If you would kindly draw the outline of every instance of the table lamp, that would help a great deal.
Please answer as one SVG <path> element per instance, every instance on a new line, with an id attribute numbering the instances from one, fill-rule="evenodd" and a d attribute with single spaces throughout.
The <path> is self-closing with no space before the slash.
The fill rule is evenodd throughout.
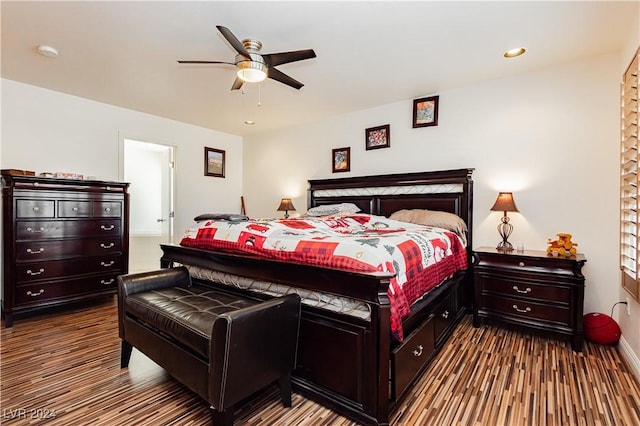
<path id="1" fill-rule="evenodd" d="M 284 211 L 285 213 L 284 217 L 285 219 L 289 217 L 288 211 L 294 211 L 296 210 L 292 203 L 291 199 L 289 198 L 282 198 L 279 206 L 277 210 L 278 211 Z"/>
<path id="2" fill-rule="evenodd" d="M 513 246 L 508 240 L 508 238 L 511 234 L 514 226 L 509 223 L 509 217 L 507 216 L 507 212 L 519 212 L 514 201 L 512 192 L 499 192 L 497 199 L 490 211 L 503 211 L 504 215 L 502 216 L 501 221 L 497 228 L 502 240 L 496 248 L 502 251 L 513 251 Z"/>

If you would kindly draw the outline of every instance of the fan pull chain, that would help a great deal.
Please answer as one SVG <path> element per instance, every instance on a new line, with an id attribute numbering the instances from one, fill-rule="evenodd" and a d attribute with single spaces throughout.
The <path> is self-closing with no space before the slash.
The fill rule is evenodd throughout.
<path id="1" fill-rule="evenodd" d="M 259 83 L 258 86 L 258 104 L 257 104 L 259 108 L 261 105 L 261 83 Z"/>

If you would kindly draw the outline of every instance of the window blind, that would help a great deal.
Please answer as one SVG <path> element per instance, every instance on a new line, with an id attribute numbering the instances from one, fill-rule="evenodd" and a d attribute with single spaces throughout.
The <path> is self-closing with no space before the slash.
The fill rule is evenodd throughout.
<path id="1" fill-rule="evenodd" d="M 638 191 L 639 183 L 638 162 L 639 158 L 638 135 L 638 120 L 639 116 L 638 101 L 638 78 L 640 49 L 639 48 L 623 76 L 623 81 L 621 85 L 621 121 L 620 200 L 620 267 L 622 271 L 622 286 L 640 301 L 639 271 L 640 257 L 640 227 L 638 209 Z"/>

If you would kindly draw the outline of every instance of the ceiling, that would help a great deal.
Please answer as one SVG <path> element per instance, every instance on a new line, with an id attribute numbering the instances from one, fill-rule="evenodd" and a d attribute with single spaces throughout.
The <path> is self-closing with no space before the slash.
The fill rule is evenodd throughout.
<path id="1" fill-rule="evenodd" d="M 72 1 L 1 1 L 1 74 L 4 78 L 234 134 L 247 136 L 311 122 L 331 116 L 433 94 L 452 88 L 620 50 L 638 19 L 638 2 L 591 1 L 539 2 L 459 2 L 411 1 L 407 2 L 217 1 L 102 2 Z M 235 77 L 232 65 L 179 65 L 177 59 L 234 61 L 235 51 L 216 29 L 216 24 L 228 27 L 239 39 L 255 38 L 263 42 L 262 54 L 313 48 L 318 58 L 278 66 L 279 70 L 306 84 L 298 91 L 270 79 L 260 84 L 245 84 L 245 92 L 229 90 Z M 59 49 L 59 58 L 40 56 L 35 48 L 42 43 Z M 527 48 L 525 56 L 505 60 L 502 52 L 521 45 Z M 256 125 L 244 125 L 245 120 L 255 120 Z"/>

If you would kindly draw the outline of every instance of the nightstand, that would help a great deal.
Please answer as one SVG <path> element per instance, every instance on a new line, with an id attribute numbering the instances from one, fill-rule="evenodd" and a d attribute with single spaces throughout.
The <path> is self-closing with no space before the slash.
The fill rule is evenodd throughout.
<path id="1" fill-rule="evenodd" d="M 544 251 L 527 250 L 520 252 L 514 250 L 509 252 L 499 251 L 495 248 L 483 247 L 473 251 L 474 265 L 474 310 L 473 325 L 478 328 L 482 318 L 491 318 L 510 323 L 547 331 L 571 337 L 573 351 L 581 351 L 584 337 L 582 324 L 583 318 L 584 284 L 585 278 L 580 271 L 587 260 L 581 253 L 571 257 L 557 257 L 549 255 Z"/>

